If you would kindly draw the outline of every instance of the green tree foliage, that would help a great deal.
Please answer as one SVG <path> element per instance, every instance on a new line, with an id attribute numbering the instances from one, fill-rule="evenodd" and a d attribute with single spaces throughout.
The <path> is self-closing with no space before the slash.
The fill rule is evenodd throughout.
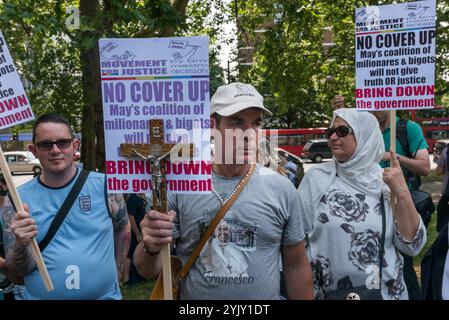
<path id="1" fill-rule="evenodd" d="M 211 40 L 215 40 L 216 28 L 206 27 L 205 20 L 211 5 L 224 7 L 220 0 L 204 2 L 197 0 L 148 0 L 144 1 L 108 0 L 61 0 L 57 1 L 41 0 L 14 0 L 0 1 L 0 28 L 4 33 L 14 59 L 19 71 L 32 86 L 28 92 L 36 116 L 53 110 L 64 115 L 74 124 L 76 130 L 82 132 L 82 160 L 87 169 L 104 169 L 104 149 L 103 116 L 101 97 L 98 39 L 105 37 L 116 38 L 160 37 L 178 35 L 210 35 Z M 66 22 L 70 15 L 65 12 L 70 5 L 74 5 L 80 9 L 81 16 L 80 29 L 67 29 Z M 216 86 L 222 82 L 222 73 L 216 62 L 216 50 L 211 52 L 211 63 L 213 71 L 212 83 Z"/>
<path id="2" fill-rule="evenodd" d="M 328 96 L 323 88 L 328 87 L 326 78 L 332 70 L 330 64 L 327 60 L 329 54 L 322 46 L 324 29 L 328 24 L 326 13 L 329 2 L 320 1 L 283 1 L 277 4 L 270 1 L 256 0 L 238 2 L 239 22 L 242 33 L 240 46 L 254 46 L 253 66 L 240 68 L 240 79 L 246 81 L 253 82 L 265 96 L 266 103 L 273 112 L 274 116 L 269 126 L 276 127 L 306 127 L 321 126 L 327 120 L 328 109 L 324 102 Z"/>
<path id="3" fill-rule="evenodd" d="M 223 0 L 206 1 L 196 0 L 192 0 L 187 8 L 186 13 L 187 17 L 185 30 L 180 31 L 178 35 L 183 36 L 187 35 L 191 36 L 208 35 L 210 44 L 209 53 L 210 85 L 210 95 L 212 96 L 218 87 L 219 86 L 224 84 L 224 79 L 223 70 L 220 65 L 218 57 L 221 46 L 220 44 L 223 40 L 222 35 L 224 31 L 223 28 L 223 22 L 229 18 L 227 10 L 228 10 Z"/>
<path id="4" fill-rule="evenodd" d="M 268 125 L 272 127 L 304 127 L 325 125 L 331 114 L 330 101 L 335 94 L 344 94 L 348 106 L 354 106 L 355 72 L 355 51 L 354 12 L 355 8 L 371 5 L 391 4 L 391 1 L 370 1 L 336 0 L 331 2 L 322 0 L 307 1 L 299 0 L 280 1 L 276 2 L 263 0 L 232 1 L 231 7 L 238 10 L 239 47 L 253 46 L 253 62 L 252 66 L 242 66 L 239 70 L 240 80 L 255 83 L 259 90 L 264 94 L 267 106 L 273 111 L 274 116 Z M 438 1 L 437 10 L 438 27 L 437 32 L 437 52 L 436 89 L 437 101 L 447 101 L 449 86 L 449 75 L 449 4 L 444 1 Z M 325 31 L 331 27 L 333 46 L 323 46 Z M 262 29 L 266 32 L 253 32 Z M 398 3 L 407 1 L 395 1 Z"/>
<path id="5" fill-rule="evenodd" d="M 335 93 L 341 93 L 346 97 L 348 106 L 353 106 L 355 101 L 354 93 L 355 85 L 355 71 L 354 54 L 355 50 L 354 41 L 354 9 L 357 8 L 370 5 L 382 5 L 391 4 L 392 1 L 373 0 L 367 1 L 335 0 L 332 6 L 325 6 L 327 20 L 332 27 L 335 46 L 329 50 L 329 56 L 335 59 L 329 65 L 329 74 L 334 75 L 333 81 L 327 82 L 326 91 L 332 93 L 326 98 L 329 102 Z M 445 103 L 446 107 L 449 105 L 445 102 L 445 96 L 449 97 L 449 3 L 446 1 L 437 1 L 437 28 L 436 53 L 437 57 L 436 66 L 436 74 L 435 83 L 437 104 Z M 412 2 L 404 0 L 397 0 L 396 3 Z"/>
<path id="6" fill-rule="evenodd" d="M 68 40 L 67 36 L 59 30 L 65 27 L 64 22 L 65 10 L 60 3 L 53 2 L 50 6 L 49 1 L 34 1 L 0 1 L 0 27 L 6 39 L 13 58 L 24 83 L 35 114 L 39 115 L 46 112 L 56 111 L 66 116 L 74 125 L 76 131 L 80 131 L 80 117 L 82 106 L 82 93 L 80 84 L 80 62 L 76 57 L 79 51 L 75 43 Z M 30 127 L 30 123 L 20 127 Z"/>

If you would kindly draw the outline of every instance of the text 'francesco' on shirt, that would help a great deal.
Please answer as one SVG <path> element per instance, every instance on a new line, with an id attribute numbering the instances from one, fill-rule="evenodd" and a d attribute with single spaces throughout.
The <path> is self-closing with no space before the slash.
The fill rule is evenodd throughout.
<path id="1" fill-rule="evenodd" d="M 211 237 L 203 248 L 201 253 L 181 287 L 181 299 L 279 299 L 279 285 L 280 281 L 279 262 L 281 246 L 294 245 L 304 239 L 302 223 L 299 214 L 299 195 L 289 179 L 278 174 L 274 174 L 268 169 L 258 165 L 255 172 L 242 192 L 220 223 Z M 225 199 L 231 194 L 243 177 L 224 178 L 213 174 L 214 186 L 218 196 L 212 193 L 208 195 L 169 195 L 169 207 L 177 213 L 174 234 L 176 241 L 176 249 L 181 261 L 185 263 L 204 232 L 221 207 L 218 197 Z"/>

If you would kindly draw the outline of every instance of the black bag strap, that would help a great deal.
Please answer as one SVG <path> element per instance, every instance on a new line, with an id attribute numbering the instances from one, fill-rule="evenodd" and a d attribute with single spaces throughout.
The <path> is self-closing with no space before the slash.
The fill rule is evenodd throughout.
<path id="1" fill-rule="evenodd" d="M 410 146 L 408 138 L 408 134 L 407 125 L 408 120 L 400 119 L 397 124 L 396 136 L 402 148 L 406 154 L 407 158 L 415 159 L 418 151 L 423 142 L 424 138 L 421 139 L 418 146 L 414 152 L 410 151 Z M 407 178 L 407 183 L 412 185 L 412 190 L 418 190 L 421 185 L 421 180 L 420 176 L 414 174 L 407 169 L 407 173 L 406 180 Z"/>
<path id="2" fill-rule="evenodd" d="M 0 220 L 0 257 L 5 257 L 3 242 L 3 228 L 1 218 Z"/>
<path id="3" fill-rule="evenodd" d="M 397 124 L 396 136 L 399 141 L 400 144 L 405 153 L 408 158 L 412 158 L 412 154 L 410 151 L 409 143 L 408 138 L 407 124 L 407 120 L 401 119 L 400 118 Z"/>
<path id="4" fill-rule="evenodd" d="M 382 274 L 382 269 L 384 257 L 385 236 L 386 228 L 386 221 L 385 206 L 383 194 L 383 191 L 382 191 L 380 203 L 381 208 L 382 220 L 382 229 L 381 246 L 379 256 L 379 278 L 380 284 L 381 286 Z"/>
<path id="5" fill-rule="evenodd" d="M 441 158 L 441 154 L 445 151 L 446 151 L 446 164 L 445 173 L 449 171 L 449 144 L 446 148 L 441 151 L 440 156 Z M 449 181 L 446 185 L 445 189 L 443 193 L 443 195 L 449 196 Z"/>
<path id="6" fill-rule="evenodd" d="M 449 171 L 449 145 L 445 147 L 446 151 L 446 171 Z M 444 151 L 443 149 L 442 153 Z"/>
<path id="7" fill-rule="evenodd" d="M 397 126 L 397 133 L 396 135 L 399 141 L 402 148 L 406 154 L 407 157 L 412 159 L 416 158 L 416 155 L 422 143 L 424 138 L 421 139 L 419 144 L 415 151 L 413 153 L 410 149 L 410 142 L 409 144 L 407 125 L 408 120 L 399 119 Z"/>
<path id="8" fill-rule="evenodd" d="M 80 192 L 90 172 L 86 170 L 82 170 L 73 186 L 56 215 L 51 224 L 48 231 L 43 240 L 39 242 L 39 246 L 41 253 L 51 241 L 57 232 L 64 220 L 72 206 L 76 198 Z"/>

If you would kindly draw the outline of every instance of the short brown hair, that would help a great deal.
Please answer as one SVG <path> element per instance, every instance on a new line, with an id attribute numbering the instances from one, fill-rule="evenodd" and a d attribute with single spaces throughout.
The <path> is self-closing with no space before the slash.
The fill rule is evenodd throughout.
<path id="1" fill-rule="evenodd" d="M 69 131 L 71 137 L 73 140 L 74 136 L 73 131 L 71 126 L 66 118 L 61 115 L 54 113 L 49 113 L 41 116 L 37 119 L 33 127 L 33 134 L 32 141 L 34 145 L 36 138 L 36 130 L 38 126 L 42 123 L 50 123 L 48 122 L 55 123 L 61 123 L 66 125 Z"/>

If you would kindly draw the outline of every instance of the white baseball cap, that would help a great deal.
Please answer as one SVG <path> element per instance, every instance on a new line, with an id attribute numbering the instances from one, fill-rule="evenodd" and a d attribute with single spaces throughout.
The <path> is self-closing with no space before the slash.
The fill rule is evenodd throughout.
<path id="1" fill-rule="evenodd" d="M 273 114 L 263 105 L 263 98 L 252 85 L 237 82 L 235 83 L 227 84 L 219 87 L 211 99 L 211 115 L 216 113 L 222 116 L 229 116 L 249 108 L 257 108 L 261 109 L 270 116 Z"/>

